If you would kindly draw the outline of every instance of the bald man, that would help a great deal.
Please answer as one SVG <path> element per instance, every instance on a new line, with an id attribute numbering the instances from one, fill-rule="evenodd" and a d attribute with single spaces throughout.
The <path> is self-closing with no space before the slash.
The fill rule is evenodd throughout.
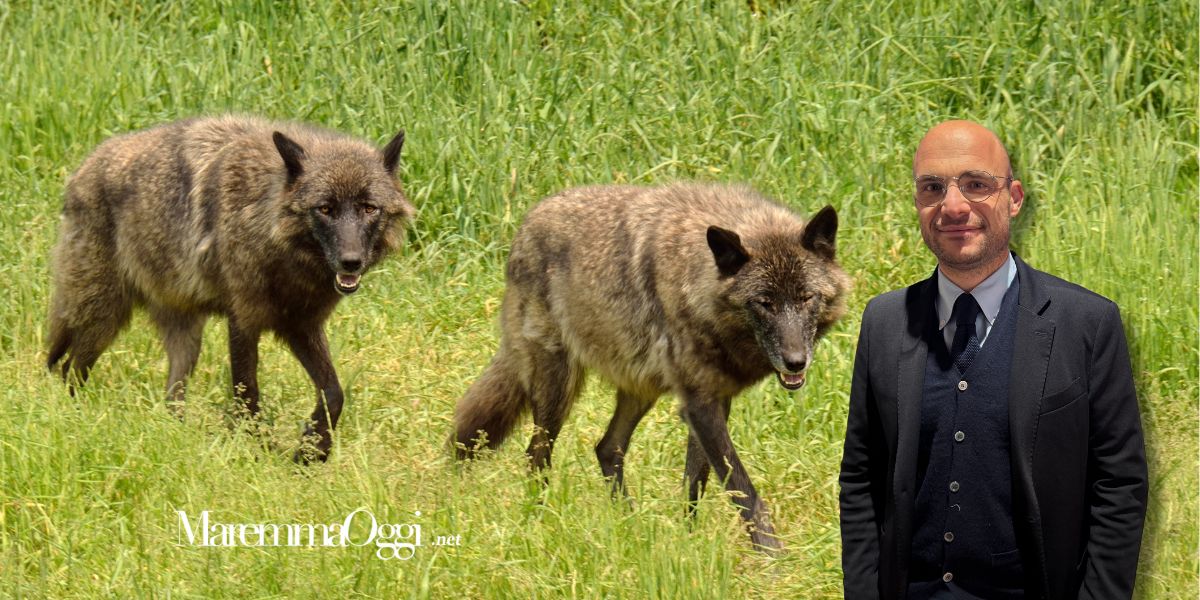
<path id="1" fill-rule="evenodd" d="M 995 134 L 975 122 L 949 121 L 934 126 L 919 143 L 913 159 L 914 202 L 923 238 L 938 262 L 930 278 L 872 299 L 865 308 L 855 360 L 840 485 L 845 598 L 849 599 L 1008 598 L 1129 598 L 1132 594 L 1146 505 L 1147 475 L 1142 429 L 1125 338 L 1118 309 L 1111 301 L 1078 286 L 1031 268 L 1009 250 L 1010 224 L 1024 205 L 1024 189 L 1012 172 L 1007 151 Z"/>

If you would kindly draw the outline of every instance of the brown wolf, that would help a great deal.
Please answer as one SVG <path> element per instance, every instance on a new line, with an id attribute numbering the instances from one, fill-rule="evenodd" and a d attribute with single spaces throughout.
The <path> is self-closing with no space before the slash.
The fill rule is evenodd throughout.
<path id="1" fill-rule="evenodd" d="M 317 435 L 316 457 L 325 459 L 344 399 L 331 359 L 322 325 L 341 297 L 358 289 L 363 273 L 403 239 L 403 222 L 414 214 L 395 176 L 404 136 L 401 131 L 382 150 L 337 133 L 298 123 L 274 123 L 252 117 L 226 116 L 181 121 L 110 139 L 100 145 L 68 180 L 59 239 L 52 258 L 55 286 L 50 308 L 47 365 L 52 370 L 63 357 L 62 374 L 81 384 L 99 356 L 127 323 L 134 305 L 144 305 L 160 330 L 169 359 L 168 399 L 183 400 L 184 382 L 198 359 L 203 325 L 210 314 L 227 315 L 233 386 L 251 416 L 258 413 L 257 343 L 264 330 L 274 332 L 289 346 L 317 386 L 317 403 L 307 435 Z"/>
<path id="2" fill-rule="evenodd" d="M 528 213 L 513 242 L 507 268 L 507 287 L 502 307 L 500 347 L 492 362 L 459 402 L 456 412 L 457 456 L 468 458 L 480 444 L 493 449 L 506 438 L 523 412 L 531 408 L 536 429 L 527 451 L 535 471 L 549 466 L 553 444 L 588 369 L 596 370 L 616 385 L 616 412 L 596 450 L 603 474 L 612 480 L 614 493 L 624 492 L 622 465 L 634 428 L 660 395 L 671 391 L 681 399 L 681 416 L 689 427 L 686 473 L 691 512 L 713 468 L 731 491 L 750 527 L 753 544 L 763 549 L 779 548 L 763 506 L 731 442 L 726 425 L 732 396 L 774 371 L 785 389 L 803 386 L 815 343 L 842 314 L 849 280 L 835 261 L 836 212 L 827 206 L 805 224 L 797 216 L 746 187 L 678 184 L 665 187 L 602 186 L 572 189 L 542 201 Z"/>

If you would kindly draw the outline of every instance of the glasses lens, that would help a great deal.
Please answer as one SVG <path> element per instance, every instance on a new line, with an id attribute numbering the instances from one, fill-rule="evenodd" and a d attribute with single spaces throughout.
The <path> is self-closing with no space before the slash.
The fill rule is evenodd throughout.
<path id="1" fill-rule="evenodd" d="M 921 176 L 916 181 L 916 189 L 915 193 L 917 202 L 923 205 L 931 206 L 940 202 L 945 195 L 947 188 L 945 180 L 939 177 L 933 176 Z"/>
<path id="2" fill-rule="evenodd" d="M 969 171 L 962 174 L 958 179 L 958 185 L 964 197 L 972 201 L 980 201 L 985 200 L 990 197 L 998 190 L 999 186 L 996 179 L 988 173 L 980 171 Z"/>

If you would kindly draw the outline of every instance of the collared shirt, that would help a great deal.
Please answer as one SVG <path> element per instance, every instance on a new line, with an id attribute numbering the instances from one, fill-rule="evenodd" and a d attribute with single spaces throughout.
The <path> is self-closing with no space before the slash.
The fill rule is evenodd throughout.
<path id="1" fill-rule="evenodd" d="M 971 293 L 981 308 L 981 312 L 976 321 L 976 331 L 982 348 L 998 315 L 1003 298 L 1015 277 L 1017 271 L 1015 261 L 1010 252 L 1006 263 L 973 289 Z M 951 318 L 955 301 L 964 291 L 944 276 L 939 267 L 937 271 L 938 294 L 935 304 L 941 330 L 948 348 L 952 343 L 957 326 L 955 320 Z"/>

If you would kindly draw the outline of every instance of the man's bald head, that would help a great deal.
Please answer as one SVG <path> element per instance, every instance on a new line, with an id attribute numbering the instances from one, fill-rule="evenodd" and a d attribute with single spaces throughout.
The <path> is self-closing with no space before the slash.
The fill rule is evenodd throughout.
<path id="1" fill-rule="evenodd" d="M 913 176 L 918 174 L 918 166 L 925 162 L 947 156 L 974 156 L 990 165 L 989 171 L 996 175 L 1012 177 L 1011 161 L 1004 145 L 996 134 L 980 124 L 964 120 L 950 120 L 937 124 L 928 131 L 918 144 L 913 161 Z"/>

